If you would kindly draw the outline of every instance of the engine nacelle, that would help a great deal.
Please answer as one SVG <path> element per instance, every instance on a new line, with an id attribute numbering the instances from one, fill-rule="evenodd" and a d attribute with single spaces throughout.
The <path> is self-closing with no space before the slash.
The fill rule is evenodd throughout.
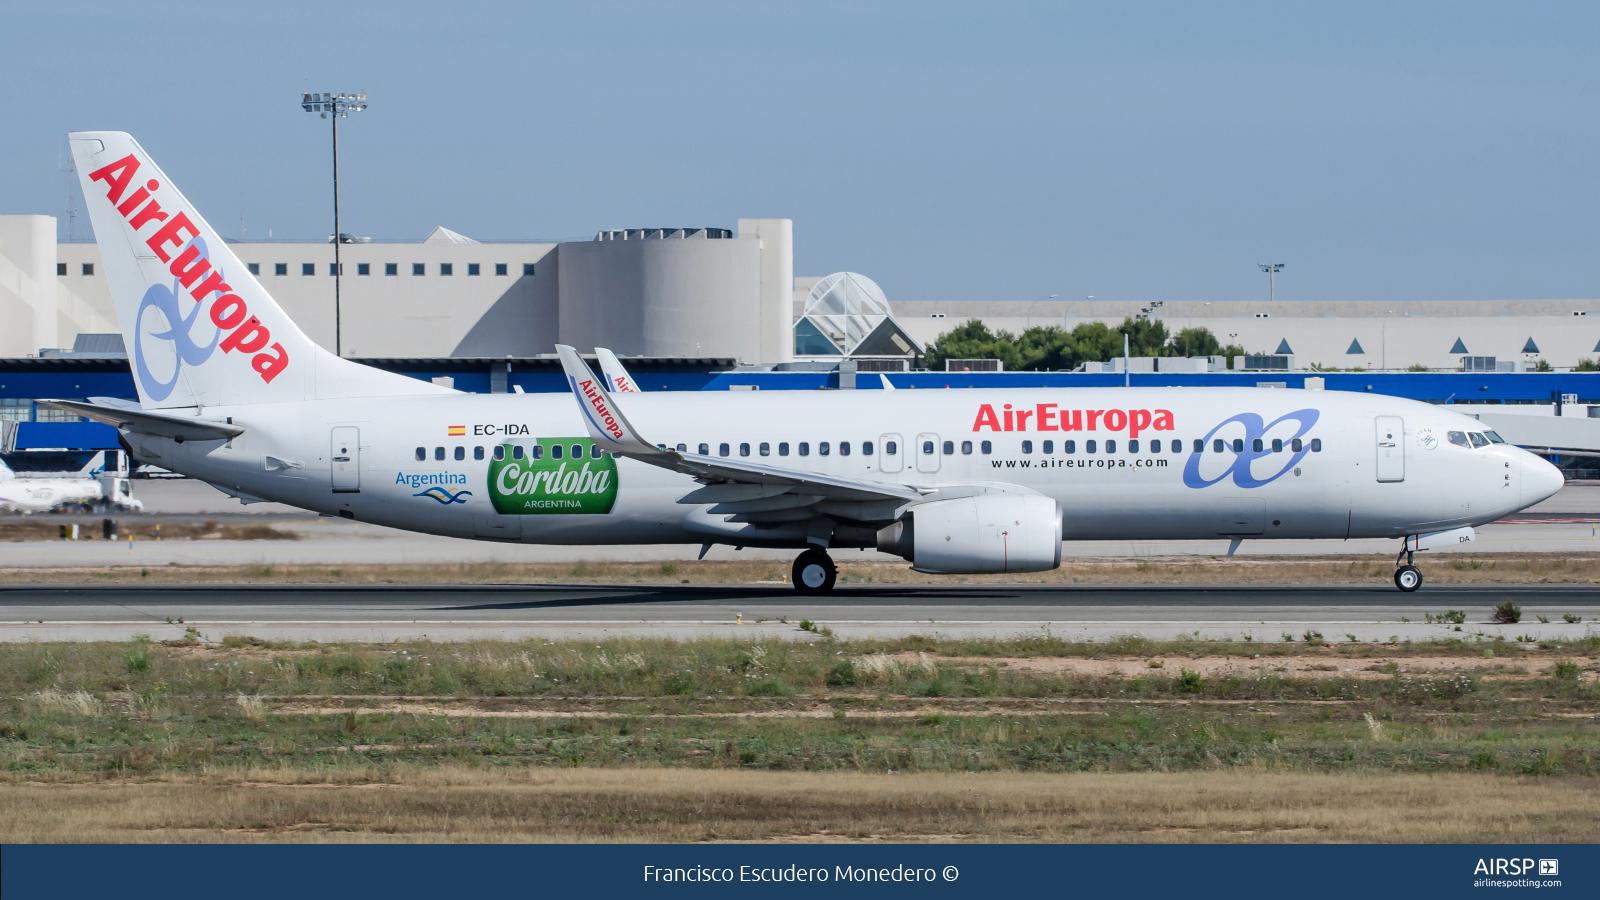
<path id="1" fill-rule="evenodd" d="M 974 574 L 1046 571 L 1060 567 L 1062 541 L 1062 518 L 1059 504 L 1050 498 L 1034 495 L 996 494 L 930 502 L 913 507 L 896 522 L 877 531 L 877 549 L 912 560 L 914 570 L 936 574 Z"/>

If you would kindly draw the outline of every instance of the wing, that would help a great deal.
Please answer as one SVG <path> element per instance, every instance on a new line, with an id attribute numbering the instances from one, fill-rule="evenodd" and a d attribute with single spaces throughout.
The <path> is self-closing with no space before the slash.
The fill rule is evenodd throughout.
<path id="1" fill-rule="evenodd" d="M 121 430 L 184 441 L 226 440 L 244 433 L 245 429 L 231 423 L 206 420 L 169 413 L 127 408 L 87 402 L 62 400 L 37 400 L 38 403 L 78 414 L 92 420 L 112 425 Z"/>
<path id="2" fill-rule="evenodd" d="M 932 491 L 903 484 L 839 477 L 732 459 L 691 454 L 651 443 L 637 432 L 617 403 L 617 395 L 604 392 L 602 384 L 571 346 L 556 346 L 572 391 L 580 406 L 589 434 L 603 449 L 645 463 L 689 475 L 706 486 L 678 500 L 687 504 L 716 504 L 709 512 L 734 516 L 737 522 L 793 522 L 826 514 L 864 521 L 875 521 L 892 518 L 893 510 L 908 502 L 921 500 Z"/>

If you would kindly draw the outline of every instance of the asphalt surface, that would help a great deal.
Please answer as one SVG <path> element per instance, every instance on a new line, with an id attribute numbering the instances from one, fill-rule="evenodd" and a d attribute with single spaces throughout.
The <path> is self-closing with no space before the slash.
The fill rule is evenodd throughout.
<path id="1" fill-rule="evenodd" d="M 1274 641 L 1313 630 L 1332 640 L 1427 639 L 1441 637 L 1572 638 L 1600 632 L 1600 587 L 1589 585 L 1426 586 L 1414 595 L 1379 586 L 1068 586 L 1052 585 L 850 586 L 827 597 L 802 597 L 786 586 L 598 585 L 525 586 L 511 585 L 195 586 L 160 587 L 92 585 L 0 587 L 0 640 L 125 640 L 140 632 L 159 639 L 179 637 L 191 626 L 211 641 L 232 634 L 290 640 L 508 639 L 616 636 L 776 636 L 811 639 L 797 624 L 806 618 L 844 638 L 936 634 L 962 637 L 1038 635 L 1101 639 L 1133 633 L 1159 639 L 1179 636 Z M 1496 626 L 1488 619 L 1491 608 L 1509 598 L 1524 609 L 1522 623 Z M 1461 628 L 1426 621 L 1449 608 L 1467 612 Z M 1582 616 L 1582 623 L 1568 624 L 1562 614 Z"/>

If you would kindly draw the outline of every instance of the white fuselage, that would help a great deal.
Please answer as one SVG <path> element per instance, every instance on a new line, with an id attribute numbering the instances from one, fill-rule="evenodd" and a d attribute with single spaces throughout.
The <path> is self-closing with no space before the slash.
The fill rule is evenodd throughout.
<path id="1" fill-rule="evenodd" d="M 1245 388 L 1009 389 L 629 394 L 619 398 L 638 433 L 651 442 L 788 469 L 917 487 L 930 501 L 989 488 L 1043 494 L 1061 502 L 1064 539 L 1328 538 L 1391 537 L 1483 524 L 1551 496 L 1563 483 L 1555 466 L 1503 442 L 1477 447 L 1452 442 L 1451 433 L 1485 433 L 1481 423 L 1445 408 L 1381 395 Z M 596 459 L 572 394 L 452 394 L 205 408 L 204 419 L 231 422 L 246 430 L 232 441 L 176 441 L 129 433 L 135 457 L 246 495 L 364 521 L 433 534 L 549 544 L 720 543 L 800 547 L 806 538 L 789 527 L 737 522 L 678 500 L 701 485 L 687 476 L 628 459 Z M 841 532 L 840 545 L 867 545 L 866 531 L 894 518 L 897 506 L 890 501 L 824 510 L 859 533 Z"/>

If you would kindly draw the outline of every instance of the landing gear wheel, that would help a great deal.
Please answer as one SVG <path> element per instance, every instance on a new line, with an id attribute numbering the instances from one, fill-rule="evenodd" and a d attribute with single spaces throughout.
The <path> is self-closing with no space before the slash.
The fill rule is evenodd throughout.
<path id="1" fill-rule="evenodd" d="M 831 592 L 835 585 L 837 573 L 835 564 L 825 551 L 813 548 L 805 551 L 795 560 L 792 572 L 792 578 L 795 589 L 802 594 L 810 595 L 825 594 Z"/>
<path id="2" fill-rule="evenodd" d="M 1419 589 L 1423 581 L 1422 573 L 1414 565 L 1404 565 L 1397 570 L 1394 576 L 1394 582 L 1399 589 L 1404 592 L 1413 592 Z"/>

